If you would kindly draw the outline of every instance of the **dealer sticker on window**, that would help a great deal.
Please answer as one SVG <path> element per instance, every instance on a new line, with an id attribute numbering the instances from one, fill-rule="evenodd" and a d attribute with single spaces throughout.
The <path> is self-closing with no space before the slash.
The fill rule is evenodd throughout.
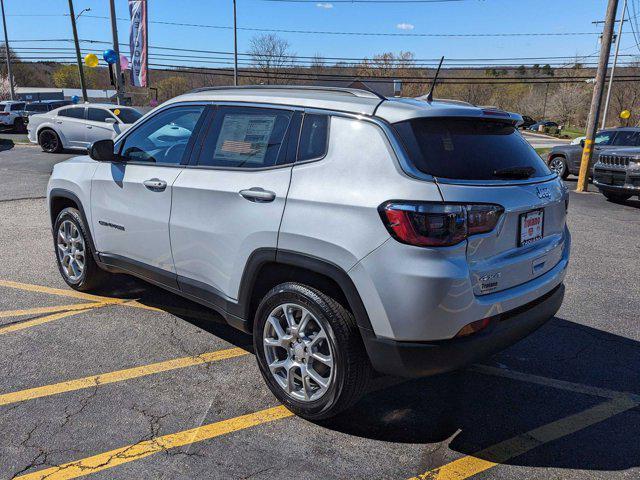
<path id="1" fill-rule="evenodd" d="M 528 212 L 520 215 L 520 224 L 519 241 L 518 246 L 524 246 L 529 245 L 542 239 L 543 237 L 544 211 L 541 209 Z"/>

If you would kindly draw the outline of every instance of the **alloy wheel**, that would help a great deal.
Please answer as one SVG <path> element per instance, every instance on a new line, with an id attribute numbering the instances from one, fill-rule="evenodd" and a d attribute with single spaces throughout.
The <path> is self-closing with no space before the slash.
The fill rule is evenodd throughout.
<path id="1" fill-rule="evenodd" d="M 58 139 L 55 133 L 47 130 L 41 133 L 40 138 L 40 143 L 42 148 L 46 151 L 53 151 L 57 149 L 58 145 Z"/>
<path id="2" fill-rule="evenodd" d="M 551 170 L 559 176 L 562 176 L 564 172 L 565 166 L 563 159 L 559 157 L 555 157 L 550 161 L 549 166 Z"/>
<path id="3" fill-rule="evenodd" d="M 85 268 L 86 252 L 84 239 L 77 226 L 71 220 L 65 220 L 59 225 L 56 242 L 58 257 L 64 273 L 70 281 L 75 282 L 81 278 Z"/>
<path id="4" fill-rule="evenodd" d="M 334 354 L 325 329 L 316 317 L 308 309 L 293 303 L 287 303 L 278 306 L 271 311 L 263 329 L 263 342 L 267 366 L 276 382 L 289 396 L 299 401 L 309 402 L 317 400 L 326 394 L 334 378 Z"/>

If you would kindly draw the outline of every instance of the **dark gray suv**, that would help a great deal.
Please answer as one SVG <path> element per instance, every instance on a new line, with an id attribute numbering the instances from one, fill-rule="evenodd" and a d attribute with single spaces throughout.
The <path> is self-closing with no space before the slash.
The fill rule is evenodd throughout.
<path id="1" fill-rule="evenodd" d="M 636 127 L 625 127 L 621 128 L 603 130 L 596 133 L 594 152 L 590 168 L 591 172 L 598 157 L 603 150 L 620 147 L 640 147 L 640 128 Z M 570 174 L 578 175 L 581 161 L 583 146 L 582 141 L 581 144 L 573 145 L 565 145 L 553 147 L 547 158 L 547 163 L 550 169 L 564 179 Z"/>
<path id="2" fill-rule="evenodd" d="M 598 161 L 594 167 L 594 184 L 610 201 L 625 201 L 634 196 L 640 196 L 640 148 L 623 148 L 608 151 L 600 155 Z"/>

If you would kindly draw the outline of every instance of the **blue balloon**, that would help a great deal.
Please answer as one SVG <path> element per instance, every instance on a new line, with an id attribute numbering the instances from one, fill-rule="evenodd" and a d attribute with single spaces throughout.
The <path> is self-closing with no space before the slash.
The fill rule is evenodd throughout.
<path id="1" fill-rule="evenodd" d="M 103 52 L 103 58 L 108 64 L 112 64 L 116 63 L 119 59 L 117 54 L 116 53 L 113 49 L 108 49 Z"/>
<path id="2" fill-rule="evenodd" d="M 79 96 L 75 95 L 74 95 L 71 97 L 71 101 L 75 104 L 77 104 L 78 103 L 80 99 Z"/>

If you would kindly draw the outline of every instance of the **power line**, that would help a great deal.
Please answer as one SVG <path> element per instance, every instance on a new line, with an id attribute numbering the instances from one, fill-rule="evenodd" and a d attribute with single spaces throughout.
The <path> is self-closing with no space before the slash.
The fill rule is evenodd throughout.
<path id="1" fill-rule="evenodd" d="M 595 32 L 540 32 L 518 33 L 513 32 L 493 33 L 470 33 L 466 34 L 446 33 L 420 33 L 396 32 L 392 33 L 376 32 L 361 32 L 314 30 L 279 29 L 248 27 L 239 27 L 237 30 L 259 32 L 300 34 L 347 36 L 371 36 L 394 37 L 442 38 L 482 38 L 505 37 L 533 37 L 550 36 L 555 37 L 578 36 L 587 36 L 600 35 Z M 229 30 L 233 30 L 233 26 L 202 24 L 189 23 L 154 20 L 148 20 L 152 24 Z M 111 17 L 97 15 L 85 14 L 82 18 L 107 19 Z M 130 22 L 129 18 L 117 18 L 116 20 L 123 22 Z M 60 16 L 68 16 L 66 13 Z M 22 16 L 29 16 L 25 14 Z"/>

